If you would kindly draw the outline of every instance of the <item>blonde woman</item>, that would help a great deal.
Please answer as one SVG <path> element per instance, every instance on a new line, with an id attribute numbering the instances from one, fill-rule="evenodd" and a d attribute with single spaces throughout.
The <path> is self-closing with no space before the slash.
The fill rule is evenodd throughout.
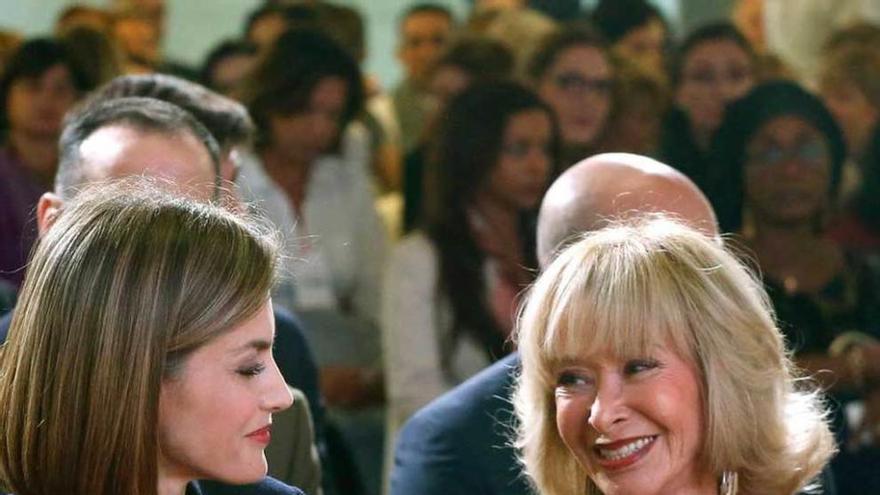
<path id="1" fill-rule="evenodd" d="M 142 180 L 87 190 L 70 203 L 40 240 L 31 260 L 6 343 L 0 350 L 0 486 L 18 495 L 181 495 L 210 494 L 221 488 L 196 481 L 207 478 L 229 484 L 260 483 L 234 493 L 289 495 L 302 492 L 264 478 L 267 470 L 264 451 L 271 437 L 272 414 L 291 406 L 291 397 L 271 354 L 274 330 L 269 292 L 273 283 L 277 249 L 273 236 L 225 209 L 175 197 Z"/>
<path id="2" fill-rule="evenodd" d="M 816 478 L 835 450 L 819 396 L 797 382 L 761 285 L 739 262 L 712 239 L 668 219 L 653 216 L 586 235 L 561 254 L 535 283 L 523 311 L 517 338 L 523 366 L 514 401 L 521 426 L 518 441 L 527 473 L 543 495 L 621 494 L 794 494 Z"/>

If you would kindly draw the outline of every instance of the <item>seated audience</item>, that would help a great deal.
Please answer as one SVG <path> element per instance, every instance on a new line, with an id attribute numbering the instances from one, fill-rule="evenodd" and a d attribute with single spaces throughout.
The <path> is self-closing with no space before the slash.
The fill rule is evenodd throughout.
<path id="1" fill-rule="evenodd" d="M 527 72 L 530 80 L 543 100 L 553 109 L 560 128 L 562 143 L 561 163 L 565 166 L 575 163 L 595 153 L 600 145 L 603 132 L 612 109 L 612 99 L 614 83 L 614 73 L 605 44 L 597 33 L 583 26 L 573 25 L 562 29 L 544 39 L 529 63 Z"/>
<path id="2" fill-rule="evenodd" d="M 662 129 L 660 157 L 665 161 L 685 173 L 702 189 L 706 189 L 708 174 L 713 165 L 709 152 L 712 137 L 722 120 L 727 105 L 749 91 L 755 82 L 755 56 L 749 43 L 731 24 L 722 22 L 701 27 L 690 34 L 679 48 L 672 76 L 674 106 L 665 119 Z"/>
<path id="3" fill-rule="evenodd" d="M 24 43 L 9 62 L 0 80 L 0 130 L 2 137 L 0 148 L 0 278 L 18 286 L 22 280 L 26 258 L 36 237 L 33 212 L 40 195 L 50 189 L 55 175 L 57 160 L 57 144 L 64 114 L 88 88 L 85 77 L 63 44 L 49 39 L 33 39 Z"/>
<path id="4" fill-rule="evenodd" d="M 843 446 L 832 464 L 840 493 L 870 493 L 880 490 L 880 477 L 874 468 L 880 460 L 879 446 L 864 441 L 862 431 L 874 431 L 880 421 L 874 384 L 880 376 L 880 344 L 875 342 L 880 335 L 880 266 L 844 250 L 824 236 L 825 227 L 841 177 L 841 167 L 845 154 L 844 138 L 832 116 L 819 99 L 791 82 L 763 83 L 729 108 L 713 146 L 720 172 L 716 184 L 717 211 L 723 231 L 739 231 L 761 273 L 778 321 L 798 366 L 814 375 L 833 396 L 836 433 Z M 846 417 L 853 401 L 864 401 L 864 416 L 862 422 Z"/>
<path id="5" fill-rule="evenodd" d="M 206 478 L 234 484 L 260 483 L 262 488 L 241 489 L 252 493 L 301 495 L 300 491 L 270 480 L 260 482 L 266 475 L 265 447 L 270 442 L 272 415 L 291 406 L 291 397 L 271 354 L 274 332 L 269 295 L 278 253 L 274 235 L 229 210 L 187 199 L 142 181 L 86 190 L 60 213 L 35 249 L 6 344 L 0 349 L 0 400 L 5 405 L 0 415 L 0 485 L 17 494 L 113 495 L 123 493 L 153 493 L 171 495 L 203 493 L 197 479 Z"/>
<path id="6" fill-rule="evenodd" d="M 516 336 L 522 364 L 514 399 L 519 425 L 518 441 L 526 471 L 542 494 L 581 494 L 662 495 L 678 493 L 734 495 L 739 493 L 788 495 L 807 487 L 835 451 L 821 396 L 802 383 L 788 358 L 784 337 L 776 326 L 770 304 L 757 279 L 714 239 L 662 216 L 646 216 L 588 234 L 563 251 L 545 270 L 527 296 Z"/>
<path id="7" fill-rule="evenodd" d="M 442 116 L 432 160 L 428 164 L 425 226 L 406 237 L 395 247 L 385 278 L 382 324 L 386 380 L 388 385 L 390 434 L 395 432 L 415 411 L 511 351 L 505 344 L 513 326 L 517 294 L 532 280 L 531 270 L 535 268 L 533 214 L 556 167 L 558 139 L 550 109 L 531 91 L 513 82 L 498 82 L 472 86 L 454 98 Z"/>

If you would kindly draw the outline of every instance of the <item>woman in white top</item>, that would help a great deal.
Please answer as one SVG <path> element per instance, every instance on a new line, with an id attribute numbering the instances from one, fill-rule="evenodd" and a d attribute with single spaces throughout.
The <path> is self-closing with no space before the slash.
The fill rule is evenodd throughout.
<path id="1" fill-rule="evenodd" d="M 513 82 L 474 85 L 453 99 L 440 122 L 440 129 L 428 160 L 425 214 L 421 228 L 404 238 L 394 251 L 385 280 L 382 320 L 383 339 L 389 400 L 389 426 L 395 431 L 415 410 L 512 350 L 506 343 L 512 325 L 517 293 L 532 280 L 535 265 L 533 215 L 558 161 L 558 132 L 550 110 L 533 91 Z"/>
<path id="2" fill-rule="evenodd" d="M 330 418 L 339 426 L 353 448 L 357 463 L 382 456 L 383 386 L 377 322 L 382 268 L 386 250 L 385 232 L 375 209 L 364 162 L 369 154 L 359 152 L 354 133 L 343 131 L 363 107 L 362 77 L 356 63 L 346 51 L 329 38 L 317 32 L 299 29 L 284 33 L 257 66 L 245 86 L 245 99 L 259 132 L 254 154 L 243 158 L 240 183 L 245 197 L 258 205 L 285 235 L 286 279 L 274 293 L 275 301 L 294 310 L 302 320 L 320 368 L 321 389 L 329 407 Z M 380 468 L 361 465 L 360 469 L 367 477 Z"/>

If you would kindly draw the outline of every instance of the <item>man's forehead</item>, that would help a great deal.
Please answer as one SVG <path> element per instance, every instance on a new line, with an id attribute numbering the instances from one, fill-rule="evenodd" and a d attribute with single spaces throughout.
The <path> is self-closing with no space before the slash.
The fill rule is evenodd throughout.
<path id="1" fill-rule="evenodd" d="M 214 169 L 210 153 L 201 141 L 189 132 L 163 132 L 143 129 L 122 125 L 110 125 L 96 130 L 81 143 L 79 153 L 86 176 L 89 180 L 103 180 L 116 179 L 134 175 L 154 176 L 168 179 L 187 189 L 193 189 L 197 196 L 209 197 L 213 194 L 214 180 Z"/>

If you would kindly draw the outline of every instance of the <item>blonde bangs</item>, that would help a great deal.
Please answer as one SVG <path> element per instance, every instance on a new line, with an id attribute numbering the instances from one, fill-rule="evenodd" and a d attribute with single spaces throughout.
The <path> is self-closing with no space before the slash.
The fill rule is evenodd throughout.
<path id="1" fill-rule="evenodd" d="M 549 381 L 555 380 L 555 370 L 589 356 L 610 355 L 623 360 L 649 355 L 654 347 L 667 346 L 682 357 L 692 358 L 694 347 L 693 323 L 688 316 L 691 298 L 685 293 L 689 275 L 670 253 L 658 246 L 648 246 L 645 242 L 625 243 L 594 234 L 592 238 L 560 256 L 547 272 L 547 280 L 557 280 L 551 290 L 535 290 L 544 296 L 530 302 L 548 309 L 544 321 L 536 322 L 537 351 L 542 376 Z M 613 243 L 613 249 L 608 249 L 607 243 Z"/>

